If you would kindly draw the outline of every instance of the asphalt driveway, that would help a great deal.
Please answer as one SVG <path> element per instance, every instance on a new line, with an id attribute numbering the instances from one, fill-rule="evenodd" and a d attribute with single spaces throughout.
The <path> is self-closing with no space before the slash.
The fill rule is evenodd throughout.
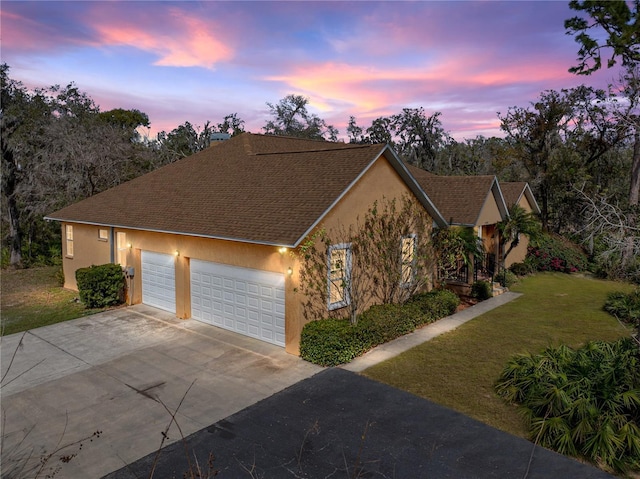
<path id="1" fill-rule="evenodd" d="M 171 419 L 170 411 L 180 407 L 164 445 L 200 430 L 322 370 L 286 352 L 281 348 L 219 329 L 193 320 L 178 320 L 171 314 L 141 304 L 45 327 L 28 332 L 2 337 L 1 348 L 3 435 L 2 474 L 9 474 L 11 467 L 20 467 L 20 460 L 30 457 L 32 462 L 61 446 L 89 437 L 96 431 L 101 431 L 100 436 L 65 450 L 67 454 L 79 453 L 68 464 L 49 461 L 47 467 L 60 467 L 57 478 L 96 478 L 116 470 L 158 449 Z"/>
<path id="2" fill-rule="evenodd" d="M 194 466 L 196 459 L 206 473 L 209 456 L 213 453 L 213 467 L 220 472 L 216 477 L 221 479 L 272 478 L 316 478 L 480 479 L 612 479 L 610 475 L 593 467 L 536 446 L 530 442 L 498 430 L 447 408 L 340 368 L 333 367 L 298 383 L 189 437 L 185 444 L 175 443 L 162 451 L 160 456 L 151 455 L 109 475 L 105 479 L 131 479 L 146 478 L 155 466 L 155 478 L 195 477 L 183 474 L 191 470 L 187 458 Z"/>

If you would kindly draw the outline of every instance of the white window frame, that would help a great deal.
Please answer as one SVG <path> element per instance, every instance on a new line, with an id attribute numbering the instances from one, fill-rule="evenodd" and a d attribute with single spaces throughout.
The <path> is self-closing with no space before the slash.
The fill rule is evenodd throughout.
<path id="1" fill-rule="evenodd" d="M 126 233 L 124 232 L 116 232 L 117 256 L 117 263 L 124 267 L 127 266 L 127 257 L 128 249 Z"/>
<path id="2" fill-rule="evenodd" d="M 70 258 L 74 258 L 74 236 L 73 225 L 66 224 L 65 227 L 66 252 L 66 257 Z"/>
<path id="3" fill-rule="evenodd" d="M 417 234 L 410 234 L 401 237 L 400 246 L 400 286 L 407 287 L 415 283 L 416 275 L 417 245 Z M 412 240 L 410 255 L 409 259 L 405 254 L 405 241 L 410 239 Z M 406 280 L 408 275 L 410 278 L 409 282 Z"/>
<path id="4" fill-rule="evenodd" d="M 330 311 L 342 308 L 348 306 L 351 301 L 349 290 L 349 286 L 351 279 L 352 258 L 351 245 L 349 242 L 329 246 L 327 258 L 327 304 Z M 333 257 L 335 251 L 344 251 L 344 265 L 339 269 L 334 268 Z M 335 291 L 335 287 L 341 289 L 341 299 L 332 301 L 332 291 Z M 334 273 L 341 271 L 343 272 L 339 276 Z M 338 287 L 338 281 L 340 284 Z"/>
<path id="5" fill-rule="evenodd" d="M 98 240 L 101 241 L 108 241 L 109 234 L 108 229 L 104 228 L 99 228 L 98 233 Z M 103 234 L 104 232 L 104 236 Z"/>

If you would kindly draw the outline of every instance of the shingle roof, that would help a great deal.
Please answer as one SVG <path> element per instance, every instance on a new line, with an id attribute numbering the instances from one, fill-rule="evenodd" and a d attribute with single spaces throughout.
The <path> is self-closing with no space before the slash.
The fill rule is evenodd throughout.
<path id="1" fill-rule="evenodd" d="M 540 213 L 539 207 L 527 182 L 501 182 L 500 186 L 507 205 L 509 207 L 519 202 L 520 198 L 524 195 L 526 196 L 534 212 Z"/>
<path id="2" fill-rule="evenodd" d="M 490 194 L 494 194 L 502 215 L 506 215 L 506 209 L 496 177 L 488 175 L 472 176 L 439 176 L 407 164 L 409 170 L 449 224 L 471 226 L 476 225 L 482 209 Z"/>
<path id="3" fill-rule="evenodd" d="M 52 213 L 47 219 L 228 239 L 262 244 L 297 245 L 309 231 L 348 190 L 351 186 L 389 148 L 384 145 L 356 145 L 245 133 L 193 155 Z M 403 169 L 401 164 L 393 167 Z"/>

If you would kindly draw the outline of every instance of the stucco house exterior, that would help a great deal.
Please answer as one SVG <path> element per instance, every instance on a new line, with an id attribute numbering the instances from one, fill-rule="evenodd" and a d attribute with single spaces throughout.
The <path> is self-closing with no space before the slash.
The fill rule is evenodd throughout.
<path id="1" fill-rule="evenodd" d="M 299 286 L 300 259 L 294 252 L 318 228 L 352 224 L 377 200 L 408 195 L 425 208 L 437 228 L 446 226 L 445 220 L 423 188 L 388 145 L 355 145 L 244 133 L 195 154 L 48 215 L 46 219 L 59 221 L 62 227 L 63 267 L 66 288 L 77 289 L 75 273 L 78 268 L 107 263 L 120 263 L 126 272 L 128 303 L 143 303 L 172 312 L 179 318 L 191 318 L 281 346 L 293 354 L 298 354 L 300 333 L 304 324 Z M 499 207 L 491 204 L 481 218 L 481 223 L 492 221 Z"/>
<path id="2" fill-rule="evenodd" d="M 484 246 L 485 254 L 483 258 L 475 258 L 474 264 L 470 271 L 466 271 L 464 278 L 457 278 L 462 282 L 470 284 L 475 278 L 490 279 L 498 271 L 500 254 L 500 239 L 497 224 L 508 217 L 508 209 L 499 183 L 496 177 L 491 175 L 467 176 L 439 176 L 409 165 L 409 170 L 436 206 L 450 226 L 472 228 Z"/>
<path id="3" fill-rule="evenodd" d="M 508 208 L 517 205 L 524 209 L 527 213 L 540 214 L 540 209 L 529 185 L 525 182 L 501 182 L 501 189 Z M 529 243 L 529 238 L 522 234 L 518 243 L 504 258 L 504 266 L 508 269 L 512 264 L 524 261 L 526 256 Z"/>

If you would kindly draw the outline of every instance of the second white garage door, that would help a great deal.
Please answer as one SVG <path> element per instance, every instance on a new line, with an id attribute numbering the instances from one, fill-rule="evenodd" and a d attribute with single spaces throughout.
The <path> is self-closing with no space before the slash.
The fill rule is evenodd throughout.
<path id="1" fill-rule="evenodd" d="M 285 346 L 285 308 L 284 275 L 270 272 L 244 268 L 197 260 L 191 260 L 190 266 L 191 276 L 191 318 L 281 346 Z"/>

